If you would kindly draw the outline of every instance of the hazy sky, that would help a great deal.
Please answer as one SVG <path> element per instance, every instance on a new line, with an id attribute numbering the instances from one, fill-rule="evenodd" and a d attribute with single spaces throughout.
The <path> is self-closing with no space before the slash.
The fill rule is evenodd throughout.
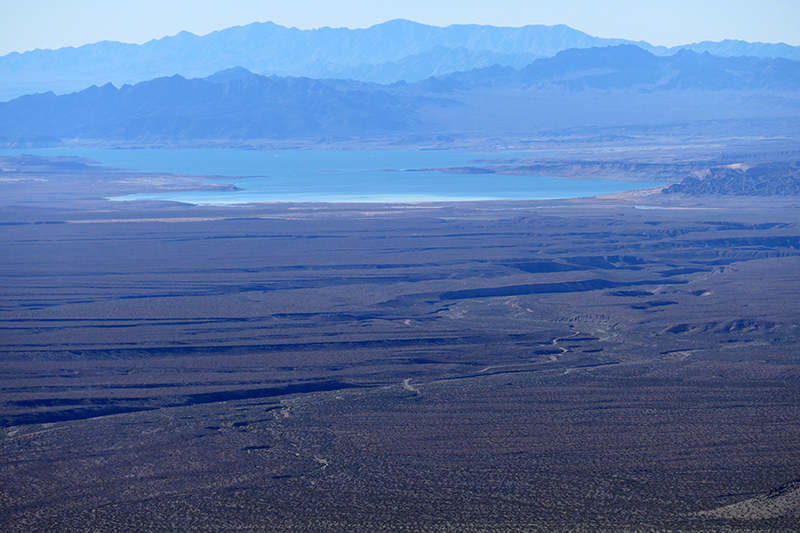
<path id="1" fill-rule="evenodd" d="M 439 26 L 469 23 L 489 24 L 499 26 L 520 26 L 528 24 L 564 24 L 596 36 L 644 40 L 653 44 L 669 46 L 707 40 L 735 39 L 800 45 L 800 0 L 402 0 L 384 1 L 346 0 L 0 0 L 0 56 L 15 51 L 80 45 L 105 40 L 141 43 L 185 30 L 202 35 L 218 29 L 260 21 L 272 21 L 278 24 L 306 29 L 324 26 L 362 28 L 396 18 L 402 18 Z"/>

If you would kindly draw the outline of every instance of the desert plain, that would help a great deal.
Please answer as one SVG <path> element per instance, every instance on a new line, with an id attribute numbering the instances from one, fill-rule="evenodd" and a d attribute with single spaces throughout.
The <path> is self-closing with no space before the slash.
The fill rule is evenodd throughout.
<path id="1" fill-rule="evenodd" d="M 110 202 L 102 197 L 166 189 L 215 187 L 201 177 L 151 175 L 100 168 L 77 160 L 4 157 L 0 211 L 0 519 L 5 531 L 797 531 L 800 509 L 800 196 L 666 194 L 658 190 L 575 200 L 388 204 L 253 204 L 231 207 L 196 206 L 166 202 Z M 620 168 L 648 174 L 641 147 L 615 153 L 581 144 L 544 162 L 565 175 Z M 785 149 L 756 144 L 720 154 L 704 145 L 680 149 L 677 161 L 664 157 L 655 163 L 675 166 L 674 181 L 703 166 L 793 158 Z M 598 167 L 574 165 L 577 159 L 604 162 Z"/>

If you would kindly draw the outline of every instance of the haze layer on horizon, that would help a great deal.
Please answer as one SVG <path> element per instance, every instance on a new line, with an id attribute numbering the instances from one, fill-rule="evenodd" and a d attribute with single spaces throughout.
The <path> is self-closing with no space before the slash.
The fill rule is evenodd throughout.
<path id="1" fill-rule="evenodd" d="M 548 0 L 533 2 L 522 0 L 499 0 L 490 3 L 478 0 L 439 0 L 432 2 L 417 0 L 399 0 L 390 4 L 365 0 L 343 0 L 334 3 L 321 0 L 301 0 L 291 3 L 257 0 L 147 0 L 108 2 L 104 0 L 30 0 L 24 3 L 13 0 L 0 0 L 0 55 L 31 50 L 83 45 L 104 40 L 140 43 L 185 31 L 201 35 L 233 26 L 266 21 L 302 29 L 333 27 L 363 28 L 399 18 L 436 26 L 456 24 L 480 24 L 517 27 L 532 24 L 563 24 L 598 37 L 629 39 L 667 46 L 728 39 L 800 45 L 800 4 L 794 0 L 647 0 L 612 0 L 601 2 L 594 0 Z"/>

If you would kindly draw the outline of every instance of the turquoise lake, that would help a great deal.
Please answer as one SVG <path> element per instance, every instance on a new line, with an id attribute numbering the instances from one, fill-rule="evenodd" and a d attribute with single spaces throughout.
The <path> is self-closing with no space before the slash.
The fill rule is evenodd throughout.
<path id="1" fill-rule="evenodd" d="M 16 149 L 0 151 L 0 155 L 28 154 L 54 156 L 77 156 L 87 158 L 106 166 L 136 171 L 215 176 L 213 182 L 233 184 L 242 190 L 223 192 L 172 192 L 153 194 L 138 194 L 112 198 L 116 200 L 167 200 L 203 205 L 226 205 L 255 202 L 401 202 L 558 199 L 596 196 L 662 186 L 660 182 L 632 182 L 489 174 L 453 174 L 419 169 L 486 165 L 489 158 L 494 165 L 509 163 L 516 157 L 536 157 L 533 153 L 516 152 L 470 153 L 427 150 L 274 150 L 196 149 Z"/>

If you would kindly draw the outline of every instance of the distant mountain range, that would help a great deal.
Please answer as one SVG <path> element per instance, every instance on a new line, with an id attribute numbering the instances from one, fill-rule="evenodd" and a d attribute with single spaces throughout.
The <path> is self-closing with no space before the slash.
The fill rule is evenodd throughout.
<path id="1" fill-rule="evenodd" d="M 723 58 L 685 50 L 662 58 L 631 44 L 610 47 L 565 50 L 550 58 L 539 59 L 519 70 L 498 65 L 426 79 L 410 84 L 403 82 L 387 85 L 349 80 L 330 80 L 256 75 L 242 67 L 224 70 L 205 78 L 189 79 L 176 75 L 117 88 L 110 84 L 67 95 L 44 94 L 28 95 L 0 104 L 0 142 L 7 146 L 45 144 L 61 139 L 100 140 L 159 143 L 199 140 L 273 139 L 338 139 L 376 137 L 531 134 L 545 129 L 660 124 L 689 124 L 701 121 L 782 119 L 797 122 L 800 115 L 800 61 L 746 57 Z"/>
<path id="2" fill-rule="evenodd" d="M 108 83 L 118 86 L 176 74 L 189 78 L 204 77 L 221 70 L 239 66 L 257 74 L 301 77 L 349 79 L 390 84 L 402 80 L 410 83 L 430 77 L 495 65 L 523 68 L 537 58 L 550 57 L 563 50 L 624 44 L 630 41 L 594 37 L 563 25 L 553 26 L 534 25 L 517 28 L 507 28 L 477 25 L 429 26 L 404 20 L 394 20 L 365 29 L 327 28 L 304 30 L 283 27 L 269 22 L 234 27 L 200 36 L 184 32 L 140 45 L 106 41 L 73 48 L 12 53 L 0 58 L 0 102 L 25 94 L 50 91 L 65 93 Z M 684 49 L 726 57 L 743 56 L 800 59 L 800 48 L 787 45 L 723 41 L 697 43 L 671 48 L 657 47 L 641 41 L 634 44 L 657 55 L 666 56 Z"/>

